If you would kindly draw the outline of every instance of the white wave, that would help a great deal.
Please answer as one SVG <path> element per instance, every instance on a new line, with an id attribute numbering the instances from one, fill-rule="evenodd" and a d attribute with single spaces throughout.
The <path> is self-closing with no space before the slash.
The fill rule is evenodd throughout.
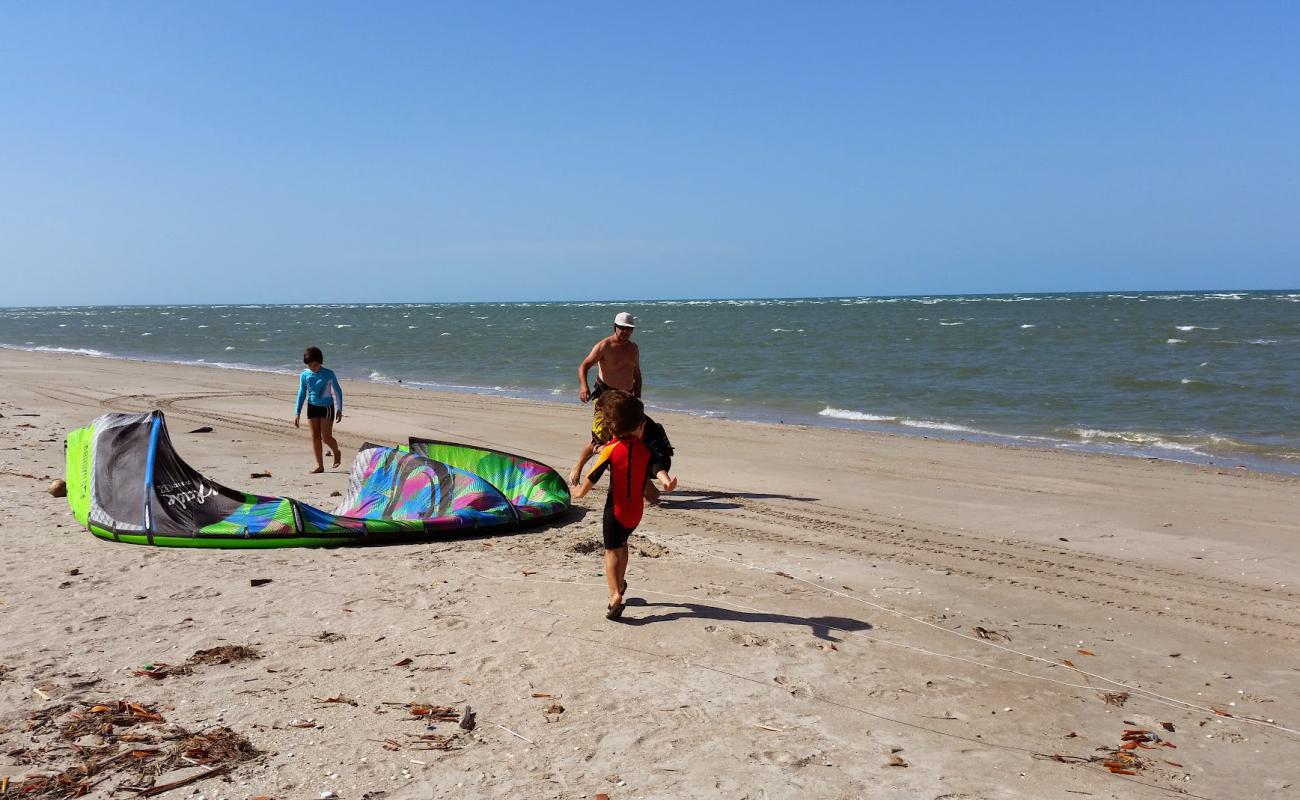
<path id="1" fill-rule="evenodd" d="M 1166 340 L 1166 344 L 1178 344 L 1185 343 L 1186 340 L 1175 338 L 1170 338 Z"/>
<path id="2" fill-rule="evenodd" d="M 1215 327 L 1191 325 L 1174 326 L 1178 331 L 1189 332 L 1195 330 L 1205 330 L 1216 331 L 1221 329 L 1219 327 Z"/>
<path id="3" fill-rule="evenodd" d="M 196 327 L 200 329 L 207 328 L 209 327 L 209 326 L 205 324 L 201 324 Z"/>
<path id="4" fill-rule="evenodd" d="M 876 421 L 893 422 L 899 419 L 895 416 L 880 415 L 836 408 L 828 406 L 817 413 L 821 416 L 838 419 L 856 421 Z"/>
<path id="5" fill-rule="evenodd" d="M 96 357 L 112 358 L 112 355 L 103 351 L 87 348 L 75 348 L 40 346 L 20 346 L 4 344 L 0 344 L 0 348 L 7 349 L 31 352 L 44 352 L 74 354 Z"/>
<path id="6" fill-rule="evenodd" d="M 1036 325 L 1032 324 L 1021 324 L 1019 327 L 1022 329 L 1029 329 L 1036 328 Z"/>
<path id="7" fill-rule="evenodd" d="M 1252 339 L 1247 341 L 1248 344 L 1259 345 L 1270 345 L 1278 343 L 1278 340 L 1274 339 Z"/>
<path id="8" fill-rule="evenodd" d="M 945 326 L 957 326 L 964 325 L 964 322 L 946 322 L 940 321 L 938 325 Z"/>
<path id="9" fill-rule="evenodd" d="M 1198 452 L 1196 447 L 1192 445 L 1178 442 L 1169 441 L 1154 434 L 1134 431 L 1110 431 L 1099 429 L 1073 429 L 1073 434 L 1086 441 L 1096 441 L 1132 445 L 1185 452 Z"/>
<path id="10" fill-rule="evenodd" d="M 447 336 L 452 335 L 451 332 L 443 332 L 438 335 L 442 336 Z"/>
<path id="11" fill-rule="evenodd" d="M 408 325 L 408 329 L 417 329 L 418 327 L 419 326 L 413 325 Z"/>
<path id="12" fill-rule="evenodd" d="M 153 335 L 152 332 L 145 332 L 141 333 L 142 338 L 144 336 L 149 336 Z"/>
<path id="13" fill-rule="evenodd" d="M 237 349 L 233 346 L 228 346 L 224 348 L 227 351 L 231 351 Z"/>
<path id="14" fill-rule="evenodd" d="M 933 430 L 979 434 L 983 432 L 973 428 L 952 423 L 928 420 L 921 420 L 903 419 L 900 423 L 905 426 Z"/>
<path id="15" fill-rule="evenodd" d="M 347 328 L 349 328 L 353 326 L 350 324 L 337 324 L 335 325 L 336 329 Z"/>

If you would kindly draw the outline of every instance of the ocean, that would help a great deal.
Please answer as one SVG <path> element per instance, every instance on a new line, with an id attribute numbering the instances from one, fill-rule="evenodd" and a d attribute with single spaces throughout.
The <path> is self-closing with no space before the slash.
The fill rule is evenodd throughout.
<path id="1" fill-rule="evenodd" d="M 286 410 L 292 405 L 303 347 L 317 344 L 339 376 L 377 382 L 577 403 L 577 365 L 623 309 L 637 315 L 647 405 L 709 417 L 864 429 L 936 437 L 978 439 L 1032 447 L 1086 450 L 1300 474 L 1300 292 L 1226 292 L 1105 293 L 611 302 L 64 307 L 0 309 L 0 347 L 284 372 Z"/>

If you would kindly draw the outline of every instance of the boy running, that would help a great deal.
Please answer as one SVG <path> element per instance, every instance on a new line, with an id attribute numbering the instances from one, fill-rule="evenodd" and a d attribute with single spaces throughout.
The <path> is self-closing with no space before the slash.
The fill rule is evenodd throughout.
<path id="1" fill-rule="evenodd" d="M 631 394 L 616 390 L 607 390 L 602 405 L 614 438 L 601 451 L 592 470 L 572 495 L 577 499 L 588 494 L 605 471 L 609 470 L 610 480 L 602 526 L 606 576 L 610 595 L 606 615 L 611 620 L 619 620 L 625 608 L 626 574 L 629 558 L 628 539 L 641 520 L 644 508 L 644 495 L 649 476 L 651 455 L 641 438 L 645 423 L 643 403 Z"/>

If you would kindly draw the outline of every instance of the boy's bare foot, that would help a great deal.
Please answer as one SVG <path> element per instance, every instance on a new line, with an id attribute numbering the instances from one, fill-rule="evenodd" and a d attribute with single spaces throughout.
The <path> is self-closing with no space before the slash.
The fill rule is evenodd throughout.
<path id="1" fill-rule="evenodd" d="M 309 474 L 319 474 L 324 472 L 324 467 L 316 467 L 315 469 L 311 470 Z"/>
<path id="2" fill-rule="evenodd" d="M 341 453 L 337 451 L 333 454 L 333 458 L 332 467 L 337 469 L 341 463 Z"/>

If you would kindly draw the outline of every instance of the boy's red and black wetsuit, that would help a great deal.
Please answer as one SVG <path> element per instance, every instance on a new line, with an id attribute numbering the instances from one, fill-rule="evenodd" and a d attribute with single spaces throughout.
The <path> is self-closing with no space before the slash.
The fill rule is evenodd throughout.
<path id="1" fill-rule="evenodd" d="M 607 468 L 610 473 L 610 483 L 603 519 L 603 543 L 606 550 L 622 548 L 642 518 L 645 487 L 649 474 L 650 452 L 639 437 L 629 436 L 614 439 L 601 450 L 587 479 L 596 484 Z"/>

